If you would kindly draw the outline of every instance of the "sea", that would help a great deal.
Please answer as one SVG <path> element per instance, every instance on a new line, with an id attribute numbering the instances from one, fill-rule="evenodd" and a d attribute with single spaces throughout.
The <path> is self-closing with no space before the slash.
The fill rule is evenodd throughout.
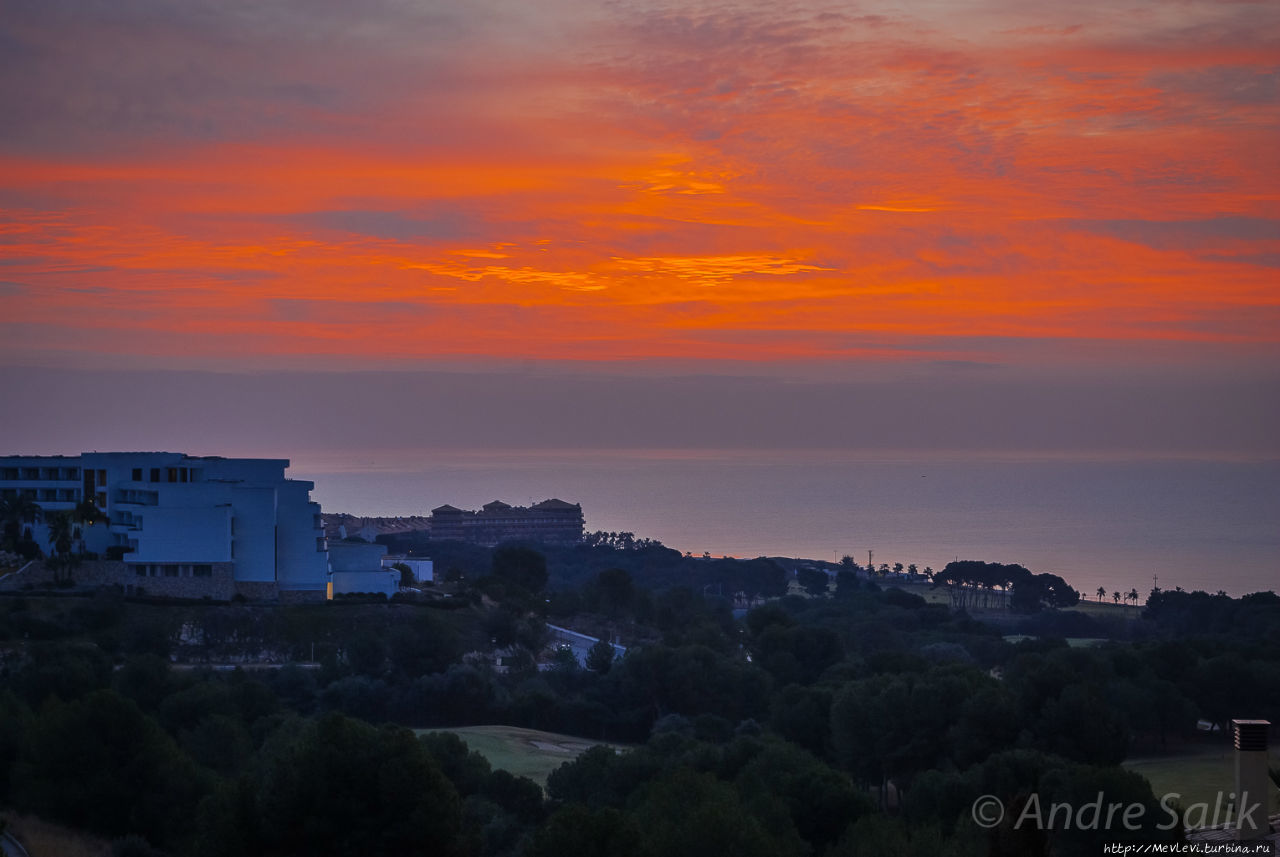
<path id="1" fill-rule="evenodd" d="M 442 503 L 472 509 L 496 499 L 520 506 L 552 497 L 582 504 L 588 530 L 626 531 L 696 555 L 744 557 L 773 556 L 834 560 L 849 554 L 861 563 L 941 568 L 956 558 L 1022 564 L 1034 572 L 1056 573 L 1091 600 L 1100 586 L 1110 593 L 1137 590 L 1144 600 L 1153 586 L 1240 594 L 1280 588 L 1280 461 L 978 454 L 870 454 L 833 451 L 681 450 L 402 450 L 361 453 L 319 453 L 295 456 L 290 476 L 315 482 L 313 496 L 326 511 L 372 516 L 426 515 Z"/>

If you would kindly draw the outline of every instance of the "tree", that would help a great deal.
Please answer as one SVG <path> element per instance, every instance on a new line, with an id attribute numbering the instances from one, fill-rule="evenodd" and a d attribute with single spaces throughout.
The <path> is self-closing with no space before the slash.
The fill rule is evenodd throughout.
<path id="1" fill-rule="evenodd" d="M 1135 587 L 1129 591 L 1126 598 L 1134 603 L 1135 607 L 1139 598 L 1139 594 Z"/>
<path id="2" fill-rule="evenodd" d="M 810 595 L 814 597 L 820 597 L 826 595 L 829 579 L 825 572 L 811 568 L 805 567 L 797 570 L 797 579 L 803 589 Z"/>
<path id="3" fill-rule="evenodd" d="M 618 810 L 609 807 L 594 810 L 575 803 L 569 803 L 556 811 L 542 827 L 537 830 L 526 853 L 531 857 L 565 857 L 570 854 L 579 857 L 633 857 L 638 854 L 641 831 Z"/>
<path id="4" fill-rule="evenodd" d="M 461 826 L 460 800 L 456 791 L 426 749 L 409 730 L 399 727 L 376 727 L 335 713 L 307 723 L 294 734 L 278 734 L 281 743 L 265 747 L 262 773 L 254 784 L 254 808 L 266 853 L 274 855 L 304 855 L 323 857 L 356 854 L 448 854 L 454 852 Z"/>
<path id="5" fill-rule="evenodd" d="M 631 576 L 626 570 L 615 568 L 603 570 L 596 578 L 596 587 L 605 611 L 612 616 L 616 616 L 624 612 L 630 607 L 635 594 Z"/>
<path id="6" fill-rule="evenodd" d="M 390 567 L 399 572 L 400 577 L 399 584 L 400 588 L 407 588 L 412 586 L 416 582 L 411 567 L 402 562 L 397 562 Z"/>
<path id="7" fill-rule="evenodd" d="M 491 573 L 496 577 L 520 587 L 530 593 L 539 593 L 545 587 L 548 577 L 546 558 L 543 554 L 530 548 L 514 546 L 502 546 L 493 551 L 491 566 Z"/>
<path id="8" fill-rule="evenodd" d="M 785 857 L 804 854 L 810 851 L 790 824 L 785 832 L 769 831 L 755 815 L 742 805 L 735 789 L 708 773 L 697 773 L 687 768 L 679 768 L 670 775 L 651 781 L 639 790 L 633 816 L 642 834 L 641 853 L 666 857 L 704 857 L 708 854 L 719 853 L 739 855 L 743 857 Z"/>
<path id="9" fill-rule="evenodd" d="M 1122 594 L 1118 591 L 1113 591 L 1113 602 L 1118 605 Z"/>
<path id="10" fill-rule="evenodd" d="M 12 549 L 16 549 L 19 543 L 23 541 L 23 525 L 41 520 L 42 514 L 42 508 L 28 497 L 20 495 L 0 502 L 0 520 L 3 520 L 3 546 Z"/>
<path id="11" fill-rule="evenodd" d="M 75 537 L 80 539 L 80 530 L 84 527 L 92 527 L 100 523 L 109 523 L 109 518 L 93 501 L 85 500 L 77 504 L 71 512 L 71 519 L 76 528 Z M 80 551 L 84 552 L 84 541 L 80 540 Z"/>
<path id="12" fill-rule="evenodd" d="M 599 640 L 589 648 L 585 663 L 585 668 L 602 675 L 608 673 L 614 663 L 615 655 L 614 647 L 607 638 Z"/>
<path id="13" fill-rule="evenodd" d="M 1105 597 L 1106 595 L 1106 590 L 1104 586 L 1100 586 L 1096 591 L 1097 596 L 1100 603 Z"/>
<path id="14" fill-rule="evenodd" d="M 73 539 L 73 520 L 71 511 L 60 511 L 44 516 L 48 529 L 48 540 L 56 555 L 48 564 L 54 569 L 55 579 L 61 579 L 64 573 L 69 575 L 71 567 L 75 561 L 71 554 Z"/>
<path id="15" fill-rule="evenodd" d="M 45 518 L 48 530 L 48 542 L 61 559 L 70 553 L 73 535 L 73 528 L 71 512 L 66 511 L 59 511 L 48 515 Z"/>
<path id="16" fill-rule="evenodd" d="M 77 827 L 115 836 L 141 832 L 154 842 L 174 843 L 189 832 L 197 804 L 208 788 L 208 780 L 175 745 L 173 739 L 133 703 L 111 690 L 100 690 L 67 705 L 55 701 L 45 706 L 30 730 L 28 740 L 13 771 L 14 799 L 21 808 Z"/>

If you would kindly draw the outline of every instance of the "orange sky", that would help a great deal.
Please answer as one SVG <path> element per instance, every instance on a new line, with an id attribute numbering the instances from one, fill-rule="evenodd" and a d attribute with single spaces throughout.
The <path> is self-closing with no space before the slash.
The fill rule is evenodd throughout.
<path id="1" fill-rule="evenodd" d="M 540 3 L 518 12 L 510 4 L 160 3 L 138 0 L 85 11 L 72 1 L 22 5 L 5 13 L 0 40 L 0 364 L 203 366 L 440 366 L 452 361 L 944 361 L 1017 362 L 1031 339 L 1044 360 L 1086 359 L 1097 344 L 1114 361 L 1151 353 L 1275 360 L 1280 318 L 1280 9 L 1270 2 L 922 3 L 905 6 L 796 3 Z"/>

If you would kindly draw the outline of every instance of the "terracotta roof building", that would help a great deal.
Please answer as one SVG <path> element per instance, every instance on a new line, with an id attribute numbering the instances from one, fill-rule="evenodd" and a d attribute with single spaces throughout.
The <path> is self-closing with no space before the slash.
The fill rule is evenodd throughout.
<path id="1" fill-rule="evenodd" d="M 581 506 L 553 498 L 526 507 L 514 506 L 496 500 L 485 505 L 478 511 L 463 510 L 447 504 L 432 510 L 430 519 L 432 540 L 455 540 L 491 546 L 506 541 L 533 541 L 555 544 L 575 543 L 583 539 L 584 519 Z"/>

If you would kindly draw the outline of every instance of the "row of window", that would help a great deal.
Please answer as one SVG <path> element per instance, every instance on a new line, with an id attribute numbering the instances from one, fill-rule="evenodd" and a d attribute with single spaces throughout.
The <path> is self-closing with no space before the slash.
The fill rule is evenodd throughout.
<path id="1" fill-rule="evenodd" d="M 20 497 L 37 502 L 77 502 L 79 498 L 79 492 L 75 489 L 59 489 L 47 488 L 43 489 L 27 488 L 20 489 L 6 488 L 0 490 L 0 499 L 9 500 L 14 500 Z"/>
<path id="2" fill-rule="evenodd" d="M 166 468 L 133 468 L 131 476 L 133 482 L 141 482 L 145 481 L 153 483 L 165 482 L 170 483 L 185 483 L 199 481 L 199 470 L 183 467 L 168 467 Z M 144 472 L 147 477 L 144 481 Z"/>
<path id="3" fill-rule="evenodd" d="M 117 489 L 115 496 L 115 502 L 119 504 L 141 505 L 148 506 L 156 506 L 159 502 L 159 495 L 157 491 L 138 490 L 126 489 Z"/>
<path id="4" fill-rule="evenodd" d="M 213 568 L 212 564 L 143 564 L 139 563 L 131 566 L 137 576 L 152 577 L 211 577 Z"/>
<path id="5" fill-rule="evenodd" d="M 63 468 L 13 467 L 0 468 L 0 480 L 9 481 L 71 481 L 80 479 L 80 468 L 76 467 Z"/>

